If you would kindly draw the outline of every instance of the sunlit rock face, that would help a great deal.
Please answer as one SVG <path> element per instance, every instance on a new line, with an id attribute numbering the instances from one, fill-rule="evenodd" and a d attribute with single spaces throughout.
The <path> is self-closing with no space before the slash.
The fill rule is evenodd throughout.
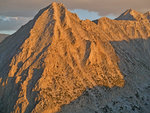
<path id="1" fill-rule="evenodd" d="M 35 18 L 20 28 L 17 32 L 10 36 L 0 44 L 0 112 L 8 113 L 12 112 L 13 113 L 51 113 L 60 112 L 69 113 L 73 112 L 78 113 L 86 113 L 117 112 L 147 112 L 150 106 L 148 102 L 149 96 L 149 68 L 149 50 L 150 24 L 148 19 L 129 21 L 131 20 L 112 20 L 105 17 L 94 21 L 86 20 L 84 21 L 79 19 L 77 15 L 70 12 L 60 3 L 53 3 L 42 10 L 34 17 Z"/>

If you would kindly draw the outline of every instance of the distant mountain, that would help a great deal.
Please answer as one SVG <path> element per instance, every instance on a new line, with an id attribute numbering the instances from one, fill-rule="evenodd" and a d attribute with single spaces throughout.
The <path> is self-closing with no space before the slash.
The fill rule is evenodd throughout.
<path id="1" fill-rule="evenodd" d="M 150 12 L 148 12 L 144 14 L 143 14 L 132 9 L 129 9 L 127 10 L 117 18 L 115 19 L 118 20 L 138 20 L 149 19 L 149 15 L 150 17 L 149 13 Z"/>
<path id="2" fill-rule="evenodd" d="M 5 39 L 8 35 L 6 34 L 0 34 L 0 42 Z"/>
<path id="3" fill-rule="evenodd" d="M 133 19 L 129 16 L 124 20 L 114 20 L 104 17 L 94 21 L 86 20 L 80 20 L 77 15 L 68 11 L 62 3 L 54 3 L 43 9 L 30 21 L 25 25 L 20 28 L 17 32 L 10 36 L 0 44 L 0 113 L 54 113 L 58 112 L 63 113 L 149 113 L 150 109 L 150 75 L 150 22 L 146 19 L 139 19 L 141 18 L 140 14 L 135 11 L 130 11 L 126 14 L 122 15 L 133 15 Z M 135 21 L 130 21 L 129 19 L 134 20 Z"/>

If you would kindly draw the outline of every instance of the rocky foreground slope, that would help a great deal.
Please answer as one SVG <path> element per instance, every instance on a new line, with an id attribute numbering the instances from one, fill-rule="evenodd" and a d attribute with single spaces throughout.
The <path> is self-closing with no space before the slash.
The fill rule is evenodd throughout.
<path id="1" fill-rule="evenodd" d="M 146 18 L 134 21 L 124 20 L 112 20 L 105 17 L 94 21 L 86 20 L 84 21 L 79 19 L 76 14 L 70 12 L 60 3 L 52 3 L 51 5 L 41 10 L 35 17 L 35 18 L 20 28 L 17 32 L 10 36 L 0 44 L 0 112 L 5 113 L 31 113 L 52 113 L 56 112 L 71 113 L 99 113 L 122 112 L 124 113 L 129 112 L 133 113 L 142 112 L 148 113 L 150 110 L 149 98 L 150 88 L 149 80 L 150 82 L 150 60 L 149 62 L 150 54 L 150 44 L 149 40 L 150 36 L 150 23 L 148 18 Z"/>

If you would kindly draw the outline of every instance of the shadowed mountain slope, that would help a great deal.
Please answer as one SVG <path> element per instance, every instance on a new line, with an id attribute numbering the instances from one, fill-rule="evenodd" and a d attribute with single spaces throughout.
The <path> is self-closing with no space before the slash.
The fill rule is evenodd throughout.
<path id="1" fill-rule="evenodd" d="M 88 92 L 94 100 L 91 101 L 96 103 L 98 99 L 102 103 L 106 101 L 100 99 L 89 89 L 98 90 L 103 86 L 111 88 L 117 86 L 123 89 L 125 81 L 124 77 L 126 74 L 123 69 L 125 68 L 128 71 L 133 68 L 126 68 L 129 66 L 121 64 L 123 57 L 118 54 L 118 50 L 119 48 L 119 53 L 122 52 L 121 47 L 115 45 L 124 40 L 128 41 L 137 39 L 146 40 L 150 37 L 150 24 L 148 19 L 137 21 L 119 21 L 106 18 L 102 18 L 93 22 L 89 20 L 82 21 L 77 16 L 77 15 L 70 12 L 60 3 L 52 3 L 51 5 L 41 10 L 35 17 L 35 18 L 22 27 L 14 34 L 10 36 L 0 44 L 0 94 L 0 112 L 8 113 L 12 112 L 27 113 L 33 112 L 38 113 L 52 113 L 60 111 L 63 112 L 68 112 L 70 111 L 61 110 L 61 106 L 69 104 L 80 97 L 84 92 Z M 145 65 L 149 65 L 148 61 L 149 55 L 145 60 L 141 60 Z M 143 72 L 148 73 L 147 68 L 143 66 Z M 130 50 L 136 52 L 136 48 L 131 46 Z M 130 59 L 130 55 L 124 53 L 123 55 Z M 119 98 L 123 98 L 123 94 L 124 88 L 122 92 Z M 134 94 L 133 90 L 129 90 L 129 94 Z M 137 87 L 136 85 L 132 87 L 137 91 Z M 98 111 L 97 104 L 93 104 L 97 110 Z M 145 112 L 148 108 L 142 104 L 142 108 L 146 107 Z M 123 44 L 123 48 L 129 45 Z M 147 77 L 147 81 L 150 79 L 146 75 L 142 75 Z M 139 76 L 135 72 L 135 76 Z M 112 93 L 110 91 L 110 98 Z M 107 101 L 105 105 L 108 105 Z M 129 86 L 133 84 L 129 84 Z"/>
<path id="2" fill-rule="evenodd" d="M 9 35 L 6 34 L 0 34 L 0 42 L 1 42 Z"/>

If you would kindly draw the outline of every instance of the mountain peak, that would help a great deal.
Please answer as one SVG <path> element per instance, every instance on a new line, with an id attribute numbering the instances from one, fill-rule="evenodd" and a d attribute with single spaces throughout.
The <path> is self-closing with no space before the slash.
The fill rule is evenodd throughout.
<path id="1" fill-rule="evenodd" d="M 65 6 L 62 3 L 54 2 L 45 8 L 40 10 L 38 14 L 36 15 L 34 19 L 35 23 L 32 30 L 31 29 L 31 34 L 42 34 L 40 33 L 45 32 L 45 29 L 46 31 L 49 26 L 51 28 L 55 26 L 59 27 L 57 26 L 61 27 L 59 26 L 69 25 L 70 23 L 70 18 L 75 18 L 73 19 L 78 20 L 78 17 L 75 15 L 69 12 Z"/>
<path id="2" fill-rule="evenodd" d="M 118 20 L 142 20 L 147 18 L 141 13 L 134 10 L 130 8 L 130 9 L 127 10 L 117 18 L 115 19 Z"/>
<path id="3" fill-rule="evenodd" d="M 136 12 L 134 9 L 130 8 L 126 10 L 125 13 Z"/>
<path id="4" fill-rule="evenodd" d="M 48 6 L 51 6 L 55 8 L 58 7 L 64 7 L 65 8 L 64 4 L 59 2 L 53 2 Z"/>

